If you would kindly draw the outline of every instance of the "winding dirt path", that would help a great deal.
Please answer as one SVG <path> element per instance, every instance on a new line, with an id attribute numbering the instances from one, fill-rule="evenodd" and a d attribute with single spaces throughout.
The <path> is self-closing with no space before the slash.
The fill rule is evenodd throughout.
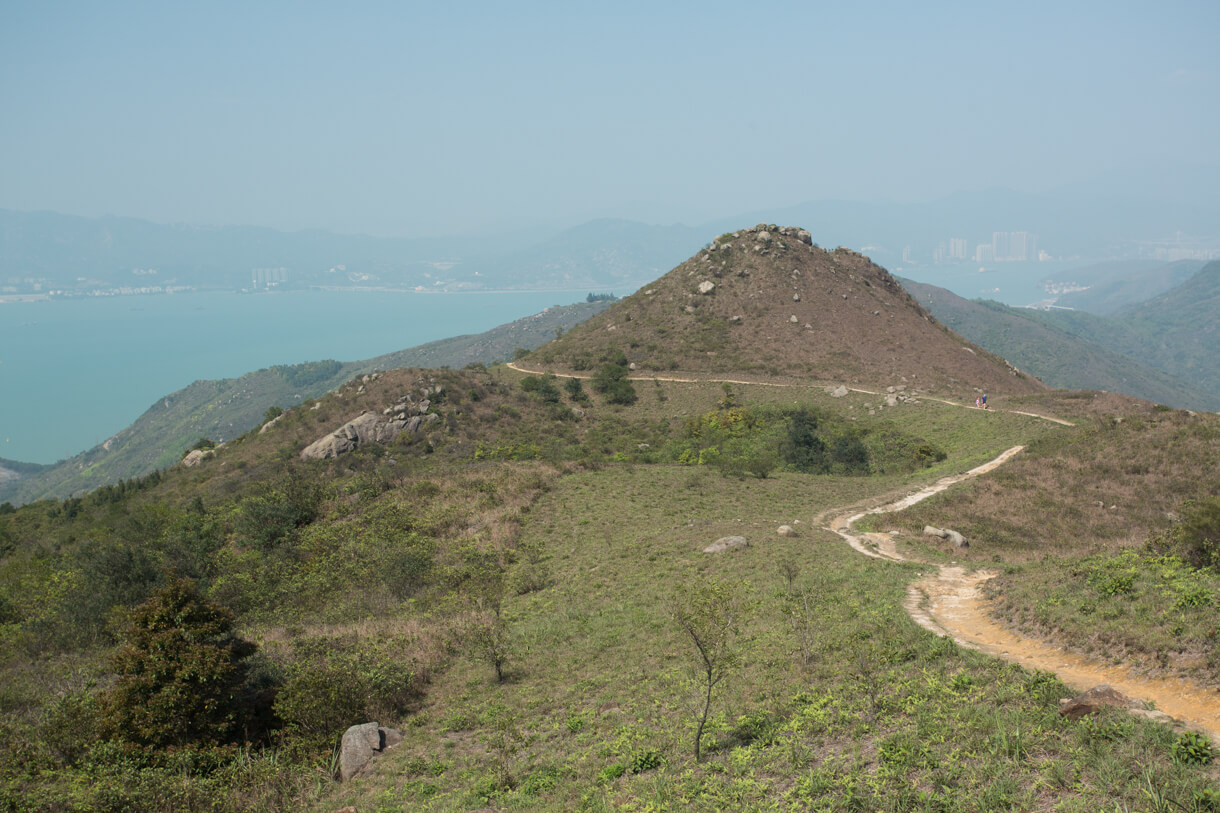
<path id="1" fill-rule="evenodd" d="M 1153 704 L 1156 712 L 1133 712 L 1165 721 L 1165 715 L 1220 742 L 1220 692 L 1184 679 L 1140 676 L 1128 665 L 1107 663 L 1065 650 L 1043 641 L 1022 637 L 994 622 L 985 608 L 980 585 L 997 574 L 987 570 L 968 571 L 963 566 L 933 564 L 905 558 L 897 550 L 893 538 L 887 534 L 853 532 L 852 524 L 868 514 L 901 511 L 956 484 L 996 469 L 1025 448 L 1016 445 L 988 462 L 959 475 L 948 476 L 897 501 L 862 512 L 834 517 L 828 527 L 863 555 L 880 559 L 927 564 L 938 572 L 910 586 L 903 606 L 914 621 L 935 634 L 951 636 L 958 644 L 1035 669 L 1053 672 L 1062 682 L 1079 692 L 1106 683 L 1124 694 Z M 807 387 L 811 385 L 714 378 L 705 379 L 653 376 L 630 376 L 630 380 L 690 383 L 723 383 L 777 387 Z M 1017 410 L 1006 411 L 1071 427 L 1074 423 L 1055 417 Z M 963 408 L 974 408 L 945 398 L 920 397 Z M 511 361 L 506 366 L 523 373 L 540 375 Z M 589 375 L 566 374 L 561 377 L 591 379 Z M 853 391 L 878 396 L 874 391 L 849 387 Z"/>
<path id="2" fill-rule="evenodd" d="M 1062 649 L 1044 641 L 1024 638 L 996 623 L 986 611 L 980 585 L 997 574 L 987 570 L 972 571 L 957 565 L 936 565 L 906 558 L 897 552 L 893 538 L 887 534 L 854 532 L 852 525 L 866 515 L 905 509 L 957 483 L 995 469 L 1025 448 L 1019 446 L 1006 450 L 1000 456 L 961 475 L 949 476 L 900 500 L 863 512 L 835 517 L 828 527 L 862 554 L 879 559 L 914 562 L 936 567 L 937 573 L 909 586 L 904 606 L 915 622 L 936 634 L 950 636 L 961 645 L 1020 664 L 1027 668 L 1054 672 L 1061 681 L 1079 692 L 1105 682 L 1127 696 L 1153 703 L 1156 710 L 1220 742 L 1220 692 L 1185 679 L 1144 677 L 1126 665 L 1108 663 Z"/>

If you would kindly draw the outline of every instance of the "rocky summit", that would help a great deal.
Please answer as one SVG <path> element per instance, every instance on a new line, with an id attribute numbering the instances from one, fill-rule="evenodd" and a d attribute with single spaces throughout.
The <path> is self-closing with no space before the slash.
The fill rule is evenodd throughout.
<path id="1" fill-rule="evenodd" d="M 592 369 L 619 350 L 625 354 L 636 376 L 738 373 L 755 377 L 802 377 L 868 387 L 902 387 L 972 400 L 977 392 L 1022 393 L 1046 390 L 1045 385 L 1000 358 L 967 341 L 937 322 L 887 271 L 859 253 L 845 248 L 822 250 L 806 229 L 763 224 L 722 235 L 672 271 L 530 355 L 529 362 L 562 372 Z"/>

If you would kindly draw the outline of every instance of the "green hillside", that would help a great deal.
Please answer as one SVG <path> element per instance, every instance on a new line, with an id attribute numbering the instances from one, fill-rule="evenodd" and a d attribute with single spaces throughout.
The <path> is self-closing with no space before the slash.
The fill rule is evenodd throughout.
<path id="1" fill-rule="evenodd" d="M 942 323 L 961 335 L 1010 361 L 1051 386 L 1072 389 L 1093 389 L 1117 392 L 1176 407 L 1220 411 L 1220 394 L 1208 392 L 1121 352 L 1106 344 L 1126 332 L 1116 327 L 1109 327 L 1105 318 L 1082 313 L 1050 312 L 1010 307 L 997 302 L 966 300 L 944 289 L 904 279 L 902 285 Z M 1097 341 L 1082 338 L 1084 334 L 1095 336 Z"/>
<path id="2" fill-rule="evenodd" d="M 323 394 L 354 377 L 377 371 L 405 367 L 461 367 L 474 363 L 490 364 L 510 359 L 516 350 L 533 348 L 606 308 L 609 301 L 557 306 L 480 334 L 453 337 L 363 361 L 341 362 L 330 360 L 262 369 L 236 379 L 202 380 L 157 401 L 134 423 L 100 445 L 55 465 L 31 469 L 0 463 L 0 500 L 21 503 L 44 498 L 60 498 L 138 477 L 177 463 L 201 437 L 222 443 L 262 424 L 270 408 L 287 408 Z"/>
<path id="3" fill-rule="evenodd" d="M 1073 311 L 1053 311 L 1047 318 L 1062 329 L 1180 379 L 1207 393 L 1220 396 L 1220 278 L 1220 262 L 1210 262 L 1182 284 L 1151 299 L 1125 308 L 1110 318 L 1104 319 Z"/>
<path id="4" fill-rule="evenodd" d="M 1111 316 L 1127 307 L 1146 301 L 1185 282 L 1205 264 L 1201 261 L 1187 260 L 1171 262 L 1162 262 L 1150 260 L 1130 260 L 1097 264 L 1073 271 L 1074 282 L 1086 286 L 1083 290 L 1073 291 L 1059 296 L 1054 304 L 1103 316 Z"/>
<path id="5" fill-rule="evenodd" d="M 0 809 L 31 811 L 911 810 L 976 811 L 1218 810 L 1220 753 L 1206 736 L 1145 713 L 1108 708 L 1076 718 L 1060 715 L 1060 701 L 1090 687 L 1060 683 L 1048 665 L 1026 668 L 964 646 L 915 622 L 934 602 L 920 585 L 943 564 L 998 573 L 986 587 L 991 623 L 1095 658 L 1098 683 L 1122 660 L 1142 676 L 1201 688 L 1208 715 L 1220 674 L 1215 645 L 1220 623 L 1220 415 L 1188 413 L 1113 394 L 1016 386 L 983 410 L 909 389 L 851 388 L 788 370 L 701 369 L 707 358 L 677 357 L 688 381 L 611 361 L 577 376 L 528 374 L 505 366 L 371 371 L 289 409 L 264 432 L 249 430 L 198 460 L 76 497 L 0 507 Z M 936 356 L 905 355 L 882 332 L 821 336 L 828 346 L 851 340 L 850 359 L 899 354 L 898 365 L 917 381 L 937 381 Z M 348 727 L 370 723 L 381 754 L 343 782 L 340 741 Z M 840 284 L 824 302 L 824 326 L 856 319 L 852 289 Z M 793 292 L 775 285 L 776 299 L 755 301 L 757 321 L 784 324 Z M 895 514 L 868 511 L 975 471 L 976 475 Z M 853 548 L 837 531 L 850 515 L 884 557 Z M 963 532 L 968 548 L 924 534 L 926 524 Z M 555 339 L 553 365 L 584 347 L 564 340 Z M 735 536 L 747 543 L 715 554 L 704 551 Z"/>

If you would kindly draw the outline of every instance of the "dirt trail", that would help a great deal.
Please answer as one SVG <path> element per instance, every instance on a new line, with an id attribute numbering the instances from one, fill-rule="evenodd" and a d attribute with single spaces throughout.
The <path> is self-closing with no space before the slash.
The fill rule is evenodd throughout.
<path id="1" fill-rule="evenodd" d="M 654 376 L 637 376 L 627 376 L 630 381 L 659 381 L 683 383 L 721 383 L 782 388 L 796 387 L 801 388 L 814 388 L 817 384 L 769 382 L 764 381 L 718 378 L 697 378 Z M 1048 421 L 1066 426 L 1075 426 L 1072 422 L 1054 417 L 1026 411 L 992 409 L 992 411 L 1002 411 Z M 918 397 L 922 400 L 929 400 L 963 408 L 975 408 L 959 402 L 927 395 Z M 543 371 L 529 370 L 510 360 L 505 366 L 516 371 L 530 375 L 544 375 Z M 556 377 L 573 378 L 584 380 L 592 380 L 592 374 L 562 373 L 555 373 Z M 848 391 L 872 395 L 882 395 L 877 391 L 849 387 Z"/>
<path id="2" fill-rule="evenodd" d="M 865 515 L 903 510 L 963 480 L 991 471 L 1024 449 L 1020 446 L 1011 448 L 993 460 L 964 474 L 945 478 L 905 498 L 869 511 L 835 517 L 828 526 L 859 552 L 871 557 L 896 561 L 911 561 L 936 567 L 937 573 L 909 587 L 904 607 L 919 625 L 939 635 L 948 635 L 964 646 L 1012 661 L 1028 668 L 1054 672 L 1065 684 L 1081 692 L 1104 682 L 1130 697 L 1153 703 L 1156 709 L 1220 742 L 1220 693 L 1186 679 L 1142 677 L 1127 665 L 1109 663 L 1067 651 L 1046 642 L 1022 637 L 994 622 L 986 611 L 980 585 L 997 574 L 986 570 L 968 572 L 964 567 L 953 565 L 937 566 L 902 557 L 889 534 L 855 533 L 851 526 Z"/>

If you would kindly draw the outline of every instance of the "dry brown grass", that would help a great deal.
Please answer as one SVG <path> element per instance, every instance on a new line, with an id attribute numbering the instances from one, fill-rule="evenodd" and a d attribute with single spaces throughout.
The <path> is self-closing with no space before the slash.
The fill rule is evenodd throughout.
<path id="1" fill-rule="evenodd" d="M 970 400 L 979 392 L 1033 393 L 1045 388 L 1036 379 L 1016 373 L 1001 359 L 969 343 L 935 321 L 888 273 L 861 255 L 846 249 L 828 251 L 802 243 L 796 236 L 768 228 L 768 240 L 760 240 L 762 229 L 740 231 L 701 252 L 647 287 L 531 354 L 527 363 L 563 371 L 593 370 L 609 352 L 620 348 L 642 373 L 739 374 L 774 378 L 796 376 L 869 387 L 899 386 Z M 710 294 L 699 293 L 701 282 L 715 285 Z"/>
<path id="2" fill-rule="evenodd" d="M 1040 399 L 1048 409 L 1073 415 L 1078 426 L 1057 431 L 1030 445 L 1026 452 L 988 476 L 887 519 L 891 526 L 917 535 L 924 524 L 956 529 L 972 540 L 969 550 L 953 552 L 960 559 L 992 561 L 997 555 L 1012 562 L 1051 556 L 1071 556 L 1143 544 L 1152 533 L 1165 530 L 1184 501 L 1215 494 L 1220 485 L 1220 416 L 1164 410 L 1136 400 L 1107 394 L 1062 393 Z"/>

